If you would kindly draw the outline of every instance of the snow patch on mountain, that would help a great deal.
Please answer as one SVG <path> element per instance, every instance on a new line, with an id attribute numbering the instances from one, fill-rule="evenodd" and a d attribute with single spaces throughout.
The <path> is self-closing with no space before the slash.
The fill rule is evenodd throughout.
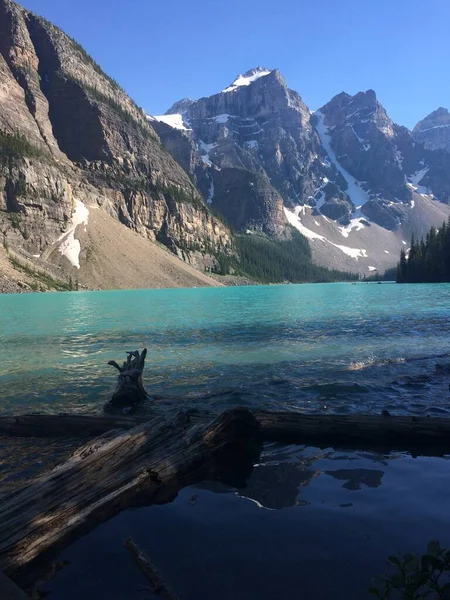
<path id="1" fill-rule="evenodd" d="M 214 196 L 215 191 L 213 174 L 209 173 L 210 183 L 210 185 L 207 199 L 206 199 L 208 204 L 211 204 Z"/>
<path id="2" fill-rule="evenodd" d="M 350 223 L 346 226 L 342 227 L 338 227 L 339 230 L 343 237 L 347 238 L 352 230 L 356 229 L 357 232 L 365 228 L 365 224 L 361 218 L 355 218 L 350 220 Z"/>
<path id="3" fill-rule="evenodd" d="M 213 118 L 214 121 L 219 124 L 223 124 L 227 123 L 229 119 L 232 115 L 226 114 L 221 114 L 214 117 Z"/>
<path id="4" fill-rule="evenodd" d="M 413 174 L 409 179 L 410 179 L 407 185 L 412 188 L 416 192 L 424 195 L 428 195 L 428 189 L 424 186 L 419 185 L 421 181 L 428 171 L 429 169 L 428 167 L 424 167 Z"/>
<path id="5" fill-rule="evenodd" d="M 244 75 L 240 74 L 234 81 L 232 85 L 223 90 L 223 93 L 233 92 L 240 87 L 247 86 L 264 76 L 270 75 L 271 71 L 266 69 L 255 69 Z"/>
<path id="6" fill-rule="evenodd" d="M 73 213 L 71 222 L 67 231 L 62 234 L 55 242 L 61 242 L 58 248 L 61 254 L 67 258 L 75 268 L 80 269 L 79 257 L 81 250 L 81 244 L 79 240 L 74 238 L 76 229 L 79 225 L 85 225 L 85 232 L 88 221 L 89 213 L 88 209 L 80 200 L 75 200 L 75 209 Z"/>
<path id="7" fill-rule="evenodd" d="M 303 235 L 310 240 L 321 240 L 337 248 L 347 255 L 356 260 L 359 258 L 367 258 L 367 251 L 364 249 L 355 248 L 333 243 L 325 237 L 311 230 L 303 225 L 300 218 L 300 214 L 305 211 L 306 207 L 302 206 L 296 206 L 293 212 L 284 207 L 284 212 L 288 222 L 292 225 Z"/>
<path id="8" fill-rule="evenodd" d="M 210 166 L 212 165 L 209 155 L 212 149 L 216 148 L 219 145 L 216 143 L 212 143 L 208 144 L 201 140 L 198 141 L 199 145 L 202 151 L 201 159 L 205 165 Z"/>
<path id="9" fill-rule="evenodd" d="M 348 187 L 346 191 L 356 209 L 360 209 L 365 203 L 369 201 L 369 197 L 367 193 L 355 179 L 341 166 L 331 145 L 329 130 L 324 121 L 325 115 L 318 110 L 314 113 L 317 117 L 316 130 L 323 146 L 327 153 L 331 161 L 344 178 L 347 183 Z M 361 215 L 353 214 L 355 218 Z"/>
<path id="10" fill-rule="evenodd" d="M 423 129 L 418 129 L 417 131 L 420 133 L 428 131 L 435 129 L 447 128 L 450 127 L 450 124 L 444 124 L 442 125 L 438 125 Z"/>
<path id="11" fill-rule="evenodd" d="M 174 114 L 162 115 L 156 115 L 152 116 L 148 115 L 147 117 L 150 121 L 155 120 L 165 123 L 173 128 L 183 131 L 192 131 L 189 123 L 183 114 L 179 113 Z"/>

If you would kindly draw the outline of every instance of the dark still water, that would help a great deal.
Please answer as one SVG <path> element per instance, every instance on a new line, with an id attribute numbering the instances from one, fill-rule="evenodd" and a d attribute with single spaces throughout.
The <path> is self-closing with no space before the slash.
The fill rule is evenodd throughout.
<path id="1" fill-rule="evenodd" d="M 450 544 L 450 520 L 448 509 L 450 494 L 449 461 L 444 458 L 413 458 L 400 452 L 387 455 L 363 452 L 338 452 L 333 450 L 268 444 L 248 480 L 238 487 L 208 482 L 185 488 L 170 503 L 125 511 L 75 543 L 59 557 L 67 564 L 44 589 L 49 593 L 48 600 L 156 600 L 161 597 L 151 593 L 146 580 L 122 543 L 129 535 L 142 548 L 181 600 L 370 600 L 371 578 L 385 573 L 385 561 L 389 555 L 400 552 L 425 553 L 428 540 L 436 538 L 447 548 Z"/>
<path id="2" fill-rule="evenodd" d="M 106 364 L 111 358 L 121 362 L 126 350 L 149 347 L 145 382 L 149 392 L 160 398 L 151 405 L 153 410 L 163 410 L 178 401 L 184 406 L 219 410 L 235 404 L 312 412 L 378 412 L 385 408 L 395 413 L 442 415 L 450 413 L 450 397 L 447 377 L 435 373 L 435 362 L 449 362 L 450 344 L 450 285 L 425 285 L 365 284 L 361 283 L 218 288 L 12 295 L 0 296 L 0 410 L 3 414 L 28 410 L 52 412 L 99 412 L 108 397 L 116 380 L 115 370 Z"/>

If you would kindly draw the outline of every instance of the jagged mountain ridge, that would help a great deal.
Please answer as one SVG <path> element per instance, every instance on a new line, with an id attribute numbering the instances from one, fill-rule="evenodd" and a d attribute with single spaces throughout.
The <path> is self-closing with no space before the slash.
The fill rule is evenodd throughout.
<path id="1" fill-rule="evenodd" d="M 450 151 L 450 113 L 446 108 L 440 107 L 437 110 L 432 112 L 424 119 L 419 122 L 414 128 L 412 133 L 415 140 L 424 144 L 427 149 L 432 150 L 443 150 Z"/>
<path id="2" fill-rule="evenodd" d="M 162 145 L 160 139 L 143 113 L 115 81 L 108 77 L 77 43 L 58 28 L 9 0 L 0 0 L 0 230 L 4 249 L 23 263 L 65 279 L 72 275 L 89 286 L 95 285 L 95 258 L 89 248 L 80 243 L 83 231 L 91 229 L 89 216 L 94 208 L 109 216 L 151 241 L 162 244 L 185 261 L 202 268 L 214 265 L 216 254 L 231 253 L 231 234 L 228 228 L 210 213 L 192 180 Z M 139 261 L 139 256 L 133 257 L 130 246 L 130 261 Z M 97 286 L 104 287 L 104 281 L 98 280 Z"/>
<path id="3" fill-rule="evenodd" d="M 235 227 L 282 237 L 288 221 L 310 239 L 315 259 L 326 265 L 365 272 L 392 266 L 412 232 L 422 236 L 431 225 L 439 226 L 449 213 L 450 153 L 430 151 L 405 128 L 394 124 L 372 90 L 351 96 L 345 93 L 339 94 L 313 114 L 298 94 L 290 89 L 279 71 L 259 67 L 237 77 L 233 84 L 217 94 L 196 101 L 185 99 L 176 103 L 166 113 L 152 122 L 159 133 L 162 127 L 172 130 L 171 153 L 181 146 L 176 140 L 189 140 L 190 155 L 194 158 L 195 168 L 188 169 L 207 201 L 220 210 Z M 267 190 L 255 200 L 255 194 L 241 193 L 240 201 L 231 198 L 231 189 L 236 190 L 236 180 L 241 179 L 244 191 L 248 177 L 243 174 L 249 171 L 265 178 L 272 189 L 271 198 L 278 198 L 278 210 L 269 210 Z M 260 208 L 257 212 L 244 205 L 249 203 Z M 248 222 L 242 220 L 242 214 L 249 214 Z"/>

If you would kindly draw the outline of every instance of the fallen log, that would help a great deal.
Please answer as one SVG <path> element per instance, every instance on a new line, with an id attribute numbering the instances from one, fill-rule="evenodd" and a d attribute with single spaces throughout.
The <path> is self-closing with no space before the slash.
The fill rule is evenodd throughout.
<path id="1" fill-rule="evenodd" d="M 253 411 L 260 424 L 263 440 L 346 448 L 390 451 L 401 450 L 428 455 L 442 455 L 450 452 L 450 419 L 444 418 L 405 416 L 386 416 L 355 414 L 347 415 L 330 415 L 287 412 Z M 148 416 L 117 416 L 41 415 L 21 415 L 12 417 L 0 417 L 0 434 L 41 437 L 79 437 L 86 438 L 95 437 L 116 429 L 128 430 L 148 420 Z M 193 422 L 202 423 L 212 420 L 213 416 L 199 415 L 189 411 L 185 413 Z"/>
<path id="2" fill-rule="evenodd" d="M 146 421 L 149 417 L 107 416 L 97 416 L 62 414 L 58 415 L 33 414 L 24 414 L 26 415 L 0 417 L 0 434 L 4 434 L 25 437 L 82 437 L 86 438 L 95 437 L 113 429 L 130 429 L 141 423 Z"/>
<path id="3" fill-rule="evenodd" d="M 227 464 L 229 451 L 234 460 L 237 456 L 251 470 L 259 452 L 259 445 L 246 460 L 245 451 L 249 441 L 259 435 L 259 425 L 250 410 L 237 408 L 226 412 L 216 419 L 207 423 L 192 424 L 186 414 L 182 413 L 168 421 L 162 418 L 152 420 L 127 431 L 108 433 L 79 450 L 65 463 L 3 499 L 0 508 L 0 569 L 24 587 L 25 573 L 37 558 L 48 562 L 53 553 L 86 531 L 136 502 L 149 504 L 170 498 L 191 478 L 199 482 L 207 476 L 221 478 L 220 472 Z M 40 566 L 35 563 L 36 572 L 31 580 L 35 578 Z"/>
<path id="4" fill-rule="evenodd" d="M 191 415 L 188 411 L 169 418 L 161 417 L 136 425 L 136 417 L 99 417 L 28 415 L 21 417 L 0 419 L 4 430 L 14 434 L 40 431 L 43 436 L 49 433 L 72 436 L 78 431 L 84 435 L 97 433 L 101 436 L 78 449 L 68 461 L 1 499 L 0 510 L 0 568 L 17 582 L 32 581 L 58 550 L 86 531 L 106 520 L 121 510 L 132 506 L 167 501 L 173 498 L 182 486 L 214 477 L 238 488 L 244 484 L 256 462 L 263 441 L 306 444 L 323 447 L 381 450 L 408 450 L 414 454 L 439 455 L 450 453 L 450 419 L 367 415 L 308 415 L 295 413 L 258 411 L 254 413 L 242 408 L 234 408 L 217 418 Z"/>
<path id="5" fill-rule="evenodd" d="M 255 411 L 254 413 L 261 427 L 261 434 L 264 441 L 275 441 L 285 443 L 293 443 L 308 444 L 320 447 L 328 447 L 372 450 L 377 451 L 408 451 L 414 454 L 437 456 L 450 453 L 450 419 L 412 416 L 394 416 L 360 415 L 356 414 L 348 415 L 311 415 L 298 413 Z"/>

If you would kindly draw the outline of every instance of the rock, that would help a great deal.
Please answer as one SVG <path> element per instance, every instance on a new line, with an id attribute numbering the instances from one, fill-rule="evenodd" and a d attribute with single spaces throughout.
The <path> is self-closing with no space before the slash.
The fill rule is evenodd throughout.
<path id="1" fill-rule="evenodd" d="M 341 225 L 348 225 L 357 208 L 365 204 L 363 225 L 370 226 L 370 219 L 380 226 L 391 231 L 399 228 L 410 216 L 418 184 L 428 186 L 437 199 L 446 202 L 450 199 L 450 156 L 431 155 L 421 144 L 417 144 L 408 129 L 394 124 L 372 90 L 352 95 L 344 93 L 338 95 L 313 115 L 297 93 L 289 88 L 280 72 L 259 67 L 239 76 L 231 86 L 212 96 L 195 101 L 186 99 L 174 104 L 165 115 L 177 115 L 186 125 L 185 130 L 176 132 L 164 123 L 155 126 L 168 150 L 188 171 L 199 186 L 205 199 L 220 210 L 224 211 L 224 199 L 218 195 L 214 183 L 222 178 L 216 174 L 227 169 L 238 169 L 266 175 L 274 191 L 280 195 L 286 208 L 308 205 L 316 216 L 323 215 Z M 238 222 L 228 213 L 231 224 L 240 229 L 251 229 L 264 209 L 256 199 L 242 207 Z M 279 231 L 278 212 L 266 212 L 263 229 L 267 232 Z M 320 114 L 323 119 L 333 156 L 319 131 Z M 429 227 L 438 223 L 430 210 Z M 203 159 L 204 169 L 198 167 L 198 156 Z M 353 181 L 361 191 L 355 196 Z M 234 214 L 241 200 L 235 199 Z M 245 194 L 243 188 L 238 195 L 241 199 Z M 263 194 L 260 201 L 265 204 L 266 200 Z M 422 172 L 423 184 L 418 175 Z"/>
<path id="2" fill-rule="evenodd" d="M 22 289 L 29 290 L 31 291 L 32 288 L 27 284 L 25 282 L 19 281 L 17 283 L 18 287 Z"/>
<path id="3" fill-rule="evenodd" d="M 428 150 L 443 150 L 450 151 L 450 112 L 445 108 L 440 107 L 435 111 L 431 113 L 424 119 L 415 126 L 412 133 L 415 140 L 423 144 Z"/>
<path id="4" fill-rule="evenodd" d="M 194 264 L 203 254 L 231 253 L 231 233 L 206 207 L 193 181 L 162 145 L 158 136 L 143 113 L 118 85 L 101 70 L 79 45 L 58 28 L 9 0 L 0 0 L 0 146 L 10 139 L 3 132 L 15 132 L 20 145 L 8 162 L 0 161 L 0 230 L 6 233 L 10 248 L 47 258 L 52 254 L 56 240 L 68 230 L 77 202 L 100 207 L 137 233 L 162 243 L 183 259 Z M 62 269 L 70 269 L 71 265 L 64 263 Z"/>
<path id="5" fill-rule="evenodd" d="M 226 168 L 214 172 L 214 194 L 213 205 L 237 231 L 247 229 L 268 234 L 276 238 L 284 238 L 287 234 L 287 222 L 283 210 L 283 202 L 281 196 L 271 185 L 266 175 L 249 171 L 244 169 Z"/>
<path id="6" fill-rule="evenodd" d="M 362 207 L 362 211 L 365 216 L 385 229 L 394 230 L 398 228 L 405 219 L 408 213 L 408 206 L 400 203 L 389 203 L 381 201 L 369 201 Z"/>

